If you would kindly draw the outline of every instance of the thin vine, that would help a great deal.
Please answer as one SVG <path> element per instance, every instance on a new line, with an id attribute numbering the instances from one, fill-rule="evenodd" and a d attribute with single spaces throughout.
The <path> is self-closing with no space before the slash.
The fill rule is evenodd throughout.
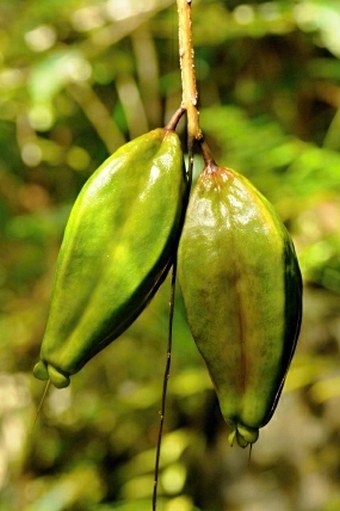
<path id="1" fill-rule="evenodd" d="M 164 372 L 162 394 L 159 430 L 156 451 L 156 455 L 154 475 L 154 483 L 152 503 L 152 510 L 156 511 L 157 505 L 159 474 L 161 447 L 164 425 L 167 392 L 168 382 L 170 374 L 172 353 L 173 329 L 173 322 L 175 299 L 176 277 L 176 271 L 177 265 L 175 260 L 172 268 L 171 291 L 169 305 L 168 339 L 167 356 L 165 368 Z"/>

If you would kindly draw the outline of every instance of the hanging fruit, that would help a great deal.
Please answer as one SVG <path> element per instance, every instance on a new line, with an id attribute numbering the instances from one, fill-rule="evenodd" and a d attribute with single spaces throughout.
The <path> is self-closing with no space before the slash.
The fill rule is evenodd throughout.
<path id="1" fill-rule="evenodd" d="M 300 328 L 302 308 L 302 279 L 294 247 L 289 234 L 271 204 L 246 178 L 231 169 L 218 166 L 212 158 L 207 147 L 203 142 L 207 166 L 199 177 L 191 195 L 179 248 L 178 263 L 178 275 L 191 332 L 200 352 L 206 363 L 216 390 L 222 413 L 229 429 L 228 439 L 231 444 L 236 440 L 243 447 L 256 441 L 258 437 L 258 430 L 269 421 L 276 407 L 295 348 Z"/>
<path id="2" fill-rule="evenodd" d="M 188 190 L 181 146 L 177 133 L 168 127 L 151 131 L 124 145 L 108 158 L 88 180 L 81 191 L 70 214 L 58 259 L 52 299 L 45 335 L 41 347 L 40 360 L 34 368 L 34 375 L 40 379 L 49 379 L 57 388 L 69 385 L 69 376 L 80 370 L 83 365 L 126 330 L 143 310 L 165 278 L 175 256 L 184 216 Z"/>

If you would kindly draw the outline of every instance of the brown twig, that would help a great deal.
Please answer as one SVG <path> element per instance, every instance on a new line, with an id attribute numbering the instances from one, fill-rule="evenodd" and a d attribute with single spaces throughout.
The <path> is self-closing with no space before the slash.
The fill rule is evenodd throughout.
<path id="1" fill-rule="evenodd" d="M 188 130 L 189 150 L 193 142 L 201 138 L 201 130 L 199 125 L 198 94 L 195 69 L 194 54 L 192 31 L 192 27 L 191 0 L 177 0 L 179 27 L 179 53 L 181 73 L 182 89 L 182 106 L 187 111 L 188 125 Z"/>

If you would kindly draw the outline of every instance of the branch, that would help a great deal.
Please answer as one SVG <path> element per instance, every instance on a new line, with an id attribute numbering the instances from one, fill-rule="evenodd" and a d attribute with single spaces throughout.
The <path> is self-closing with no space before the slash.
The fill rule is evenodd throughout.
<path id="1" fill-rule="evenodd" d="M 188 120 L 188 131 L 189 151 L 195 140 L 199 140 L 202 135 L 199 124 L 198 99 L 198 94 L 196 80 L 192 34 L 191 0 L 177 0 L 179 27 L 179 51 L 182 86 L 182 107 L 186 109 Z"/>

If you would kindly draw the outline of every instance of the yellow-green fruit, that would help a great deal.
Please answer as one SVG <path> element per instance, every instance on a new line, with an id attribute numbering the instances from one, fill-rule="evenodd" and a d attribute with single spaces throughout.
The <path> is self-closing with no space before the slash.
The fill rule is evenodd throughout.
<path id="1" fill-rule="evenodd" d="M 243 447 L 256 441 L 258 437 L 258 430 L 270 420 L 278 401 L 287 371 L 295 349 L 300 327 L 302 307 L 302 280 L 293 244 L 287 231 L 271 205 L 247 179 L 231 169 L 221 168 L 211 162 L 200 176 L 190 198 L 178 254 L 178 274 L 191 332 L 206 363 L 217 392 L 222 413 L 229 428 L 229 442 L 236 440 Z"/>
<path id="2" fill-rule="evenodd" d="M 102 164 L 83 187 L 73 207 L 66 228 L 58 260 L 52 300 L 45 335 L 41 347 L 40 360 L 34 368 L 34 375 L 41 379 L 50 379 L 57 388 L 69 385 L 69 376 L 75 373 L 92 357 L 120 335 L 138 316 L 155 293 L 164 279 L 172 263 L 176 252 L 187 200 L 187 184 L 180 141 L 174 130 L 158 128 L 124 145 Z"/>

